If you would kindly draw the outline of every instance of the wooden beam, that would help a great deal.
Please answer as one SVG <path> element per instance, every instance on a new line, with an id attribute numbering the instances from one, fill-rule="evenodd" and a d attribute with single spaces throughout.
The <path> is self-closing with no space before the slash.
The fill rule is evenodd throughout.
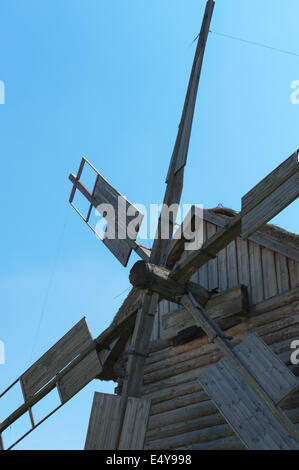
<path id="1" fill-rule="evenodd" d="M 142 261 L 138 261 L 131 270 L 129 278 L 132 285 L 137 288 L 144 289 L 149 289 L 149 290 L 160 294 L 161 299 L 165 299 L 175 303 L 180 303 L 180 298 L 183 296 L 187 289 L 192 292 L 197 301 L 203 305 L 207 303 L 211 295 L 208 290 L 196 283 L 190 281 L 185 284 L 180 284 L 170 278 L 170 272 L 168 269 L 161 267 Z"/>

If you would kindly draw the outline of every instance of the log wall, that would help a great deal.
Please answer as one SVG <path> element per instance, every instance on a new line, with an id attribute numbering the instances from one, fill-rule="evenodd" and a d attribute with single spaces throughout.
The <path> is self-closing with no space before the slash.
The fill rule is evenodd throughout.
<path id="1" fill-rule="evenodd" d="M 200 386 L 197 380 L 209 366 L 220 359 L 221 355 L 214 344 L 210 343 L 207 337 L 200 337 L 186 344 L 174 347 L 168 343 L 158 342 L 152 349 L 146 365 L 143 389 L 143 395 L 152 400 L 151 414 L 146 438 L 145 449 L 244 449 L 243 445 Z M 233 337 L 233 343 L 238 344 L 246 337 L 249 332 L 256 332 L 288 366 L 299 377 L 299 366 L 290 365 L 290 358 L 292 351 L 289 346 L 293 340 L 299 338 L 299 287 L 295 287 L 287 292 L 274 296 L 251 307 L 248 317 L 240 323 L 227 331 L 228 335 Z M 299 430 L 299 393 L 289 399 L 286 405 L 288 415 Z M 265 294 L 264 285 L 270 286 L 267 281 L 263 286 L 263 297 Z"/>

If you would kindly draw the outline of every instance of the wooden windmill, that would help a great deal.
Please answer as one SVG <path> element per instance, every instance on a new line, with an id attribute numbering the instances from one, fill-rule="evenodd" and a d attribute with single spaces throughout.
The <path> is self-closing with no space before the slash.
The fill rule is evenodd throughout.
<path id="1" fill-rule="evenodd" d="M 76 325 L 6 390 L 0 397 L 18 383 L 22 386 L 24 403 L 0 424 L 0 435 L 15 421 L 25 413 L 29 412 L 32 428 L 13 444 L 11 448 L 62 406 L 101 372 L 120 335 L 134 325 L 134 331 L 128 357 L 126 373 L 121 396 L 98 394 L 94 400 L 85 447 L 87 449 L 142 449 L 150 410 L 150 401 L 142 397 L 142 389 L 144 370 L 155 314 L 159 300 L 166 299 L 183 306 L 193 317 L 194 321 L 219 348 L 225 357 L 205 373 L 199 380 L 202 386 L 247 448 L 252 449 L 299 449 L 299 438 L 291 422 L 281 409 L 283 401 L 299 389 L 299 381 L 257 335 L 249 335 L 238 347 L 234 347 L 229 339 L 204 308 L 213 294 L 200 285 L 190 281 L 192 275 L 238 236 L 247 238 L 297 198 L 299 194 L 299 157 L 297 151 L 264 179 L 242 198 L 242 211 L 199 248 L 192 251 L 170 271 L 165 266 L 171 246 L 176 213 L 167 211 L 170 206 L 179 204 L 183 185 L 184 168 L 186 164 L 197 93 L 207 39 L 215 2 L 208 0 L 197 46 L 179 129 L 167 176 L 165 197 L 158 224 L 157 233 L 151 251 L 141 245 L 136 240 L 143 216 L 134 206 L 117 191 L 92 167 L 96 174 L 94 186 L 91 193 L 82 183 L 81 178 L 84 166 L 90 164 L 86 159 L 82 159 L 77 176 L 69 175 L 73 186 L 70 202 L 88 225 L 92 208 L 96 208 L 107 221 L 107 229 L 102 241 L 122 264 L 126 267 L 131 251 L 135 250 L 141 259 L 133 267 L 130 274 L 130 280 L 134 287 L 142 290 L 142 302 L 135 318 L 128 317 L 116 326 L 111 326 L 93 341 L 84 318 Z M 56 387 L 62 403 L 40 422 L 35 423 L 32 409 L 36 403 Z M 79 212 L 73 203 L 75 191 L 80 191 L 91 204 L 86 217 Z M 114 208 L 116 226 L 115 237 L 108 237 L 112 222 L 108 216 L 108 207 Z M 168 237 L 162 236 L 162 224 L 168 219 Z M 119 200 L 129 216 L 124 218 L 119 208 Z"/>

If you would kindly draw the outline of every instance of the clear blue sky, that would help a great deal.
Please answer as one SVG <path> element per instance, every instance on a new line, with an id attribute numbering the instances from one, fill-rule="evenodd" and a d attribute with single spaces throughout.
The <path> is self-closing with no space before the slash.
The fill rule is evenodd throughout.
<path id="1" fill-rule="evenodd" d="M 177 130 L 195 47 L 192 41 L 199 31 L 205 4 L 204 0 L 31 0 L 2 0 L 0 9 L 1 79 L 5 82 L 6 104 L 0 105 L 1 199 L 2 239 L 1 248 L 1 321 L 0 338 L 6 346 L 6 365 L 0 365 L 1 390 L 8 385 L 79 320 L 85 315 L 94 337 L 107 327 L 126 294 L 116 297 L 129 287 L 128 273 L 95 237 L 67 203 L 71 188 L 67 174 L 76 171 L 82 155 L 86 156 L 108 180 L 134 203 L 161 203 L 164 190 L 164 181 Z M 299 78 L 299 57 L 279 53 L 211 34 L 208 41 L 186 173 L 183 203 L 203 203 L 206 208 L 221 204 L 240 210 L 240 197 L 298 148 L 299 107 L 290 103 L 291 83 Z M 298 0 L 217 0 L 211 30 L 299 53 Z M 83 447 L 94 391 L 113 392 L 114 384 L 95 381 L 19 445 L 18 449 L 79 449 Z M 276 222 L 288 230 L 299 233 L 298 200 L 277 218 Z M 0 403 L 0 419 L 5 416 L 10 403 Z M 17 431 L 12 428 L 4 438 L 10 443 Z M 132 256 L 130 265 L 137 259 Z"/>

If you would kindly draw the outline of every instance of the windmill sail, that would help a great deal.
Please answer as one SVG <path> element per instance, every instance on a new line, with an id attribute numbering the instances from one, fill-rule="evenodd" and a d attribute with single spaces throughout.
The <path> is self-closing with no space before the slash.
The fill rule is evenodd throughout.
<path id="1" fill-rule="evenodd" d="M 73 184 L 73 187 L 69 201 L 76 211 L 93 231 L 97 235 L 123 266 L 127 265 L 131 253 L 133 249 L 144 259 L 148 261 L 149 255 L 148 249 L 136 242 L 137 235 L 140 229 L 143 218 L 143 214 L 108 182 L 86 159 L 82 158 L 77 176 L 72 174 L 68 177 Z M 93 207 L 106 219 L 107 225 L 103 237 L 89 222 L 91 212 Z M 94 170 L 95 176 L 94 188 L 91 193 L 80 180 L 85 164 L 89 165 Z M 86 217 L 80 212 L 73 202 L 76 190 L 80 191 L 90 204 Z"/>

